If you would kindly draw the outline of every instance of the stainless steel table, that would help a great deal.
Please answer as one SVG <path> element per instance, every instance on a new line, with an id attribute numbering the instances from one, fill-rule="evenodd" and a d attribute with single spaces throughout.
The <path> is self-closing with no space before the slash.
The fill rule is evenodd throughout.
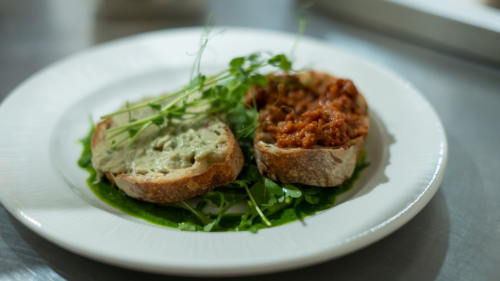
<path id="1" fill-rule="evenodd" d="M 259 277 L 263 280 L 308 280 L 313 277 L 320 280 L 500 280 L 500 153 L 498 142 L 500 138 L 500 68 L 488 67 L 348 25 L 320 14 L 313 9 L 310 16 L 310 24 L 306 33 L 342 48 L 359 56 L 389 67 L 412 82 L 430 101 L 440 116 L 446 128 L 449 144 L 449 162 L 447 172 L 439 191 L 421 213 L 395 233 L 371 246 L 342 258 L 307 268 Z M 95 16 L 98 2 L 87 0 L 0 0 L 0 99 L 4 98 L 15 86 L 43 67 L 67 55 L 95 44 L 128 35 L 151 30 L 191 25 L 203 25 L 201 18 L 171 17 L 159 20 L 149 19 L 113 19 Z M 100 263 L 71 253 L 45 240 L 29 230 L 15 219 L 0 205 L 0 280 L 87 280 L 182 279 L 178 277 L 155 275 L 132 271 Z M 287 0 L 253 1 L 207 1 L 205 9 L 214 13 L 214 20 L 217 25 L 250 26 L 295 32 L 297 23 L 295 19 L 296 3 Z"/>

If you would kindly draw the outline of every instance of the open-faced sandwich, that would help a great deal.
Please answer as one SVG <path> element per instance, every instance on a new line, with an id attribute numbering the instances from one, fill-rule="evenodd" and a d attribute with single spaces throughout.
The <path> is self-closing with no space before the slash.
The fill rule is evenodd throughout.
<path id="1" fill-rule="evenodd" d="M 230 183 L 237 177 L 244 164 L 243 155 L 237 141 L 228 126 L 213 116 L 206 118 L 186 121 L 172 120 L 164 129 L 157 126 L 148 127 L 130 146 L 124 146 L 110 149 L 114 138 L 107 139 L 107 130 L 128 123 L 128 120 L 122 115 L 110 117 L 98 124 L 92 139 L 93 163 L 94 168 L 100 173 L 104 173 L 111 182 L 129 196 L 144 201 L 154 203 L 167 203 L 181 201 L 210 191 L 216 187 Z M 151 108 L 142 108 L 134 112 L 138 118 L 150 116 Z"/>
<path id="2" fill-rule="evenodd" d="M 262 125 L 257 128 L 254 141 L 256 161 L 262 175 L 276 181 L 278 180 L 284 183 L 301 183 L 314 186 L 331 187 L 337 186 L 347 181 L 353 173 L 357 160 L 363 149 L 369 124 L 368 109 L 366 101 L 350 80 L 339 79 L 324 73 L 307 72 L 294 75 L 270 75 L 268 79 L 269 83 L 264 86 L 256 86 L 253 92 L 247 93 L 247 103 L 251 104 L 254 98 L 257 106 L 260 111 L 260 121 Z"/>

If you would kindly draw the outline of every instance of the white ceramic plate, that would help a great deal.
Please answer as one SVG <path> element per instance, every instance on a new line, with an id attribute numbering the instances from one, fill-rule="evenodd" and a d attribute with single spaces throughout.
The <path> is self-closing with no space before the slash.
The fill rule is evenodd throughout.
<path id="1" fill-rule="evenodd" d="M 88 175 L 75 164 L 82 149 L 77 142 L 89 129 L 89 116 L 96 118 L 117 108 L 126 100 L 139 99 L 145 95 L 156 95 L 176 89 L 187 82 L 194 57 L 185 54 L 197 52 L 201 28 L 189 28 L 149 33 L 131 37 L 94 47 L 69 57 L 43 70 L 26 81 L 11 93 L 0 108 L 0 201 L 13 215 L 29 228 L 47 239 L 73 252 L 111 264 L 146 271 L 184 275 L 211 276 L 247 275 L 303 267 L 350 253 L 381 239 L 400 227 L 418 213 L 434 195 L 443 177 L 447 159 L 447 144 L 444 129 L 437 115 L 423 96 L 407 82 L 390 71 L 362 60 L 314 39 L 303 39 L 296 52 L 296 66 L 309 66 L 342 77 L 353 79 L 358 88 L 365 96 L 371 109 L 371 126 L 367 146 L 371 166 L 365 170 L 353 190 L 339 199 L 342 204 L 299 222 L 260 231 L 256 235 L 248 232 L 208 233 L 186 232 L 154 225 L 132 217 L 103 203 L 90 191 L 85 181 Z M 296 36 L 281 33 L 232 27 L 211 41 L 202 61 L 204 73 L 213 73 L 224 68 L 231 58 L 257 51 L 288 52 Z"/>

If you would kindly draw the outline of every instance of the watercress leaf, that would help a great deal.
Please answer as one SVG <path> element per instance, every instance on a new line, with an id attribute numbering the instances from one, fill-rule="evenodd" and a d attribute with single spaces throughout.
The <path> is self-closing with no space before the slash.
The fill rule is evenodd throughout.
<path id="1" fill-rule="evenodd" d="M 268 204 L 271 199 L 268 192 L 267 191 L 264 182 L 257 182 L 249 189 L 256 203 L 260 205 L 264 204 Z M 273 201 L 276 201 L 275 197 Z"/>
<path id="2" fill-rule="evenodd" d="M 245 58 L 243 57 L 238 57 L 233 59 L 232 59 L 229 65 L 230 65 L 230 67 L 234 69 L 238 67 L 243 65 L 245 61 Z"/>
<path id="3" fill-rule="evenodd" d="M 250 189 L 250 191 L 255 200 L 257 204 L 265 206 L 271 206 L 278 202 L 278 197 L 282 201 L 281 197 L 283 197 L 283 191 L 281 187 L 271 180 L 263 177 L 264 181 L 259 181 L 253 185 Z"/>
<path id="4" fill-rule="evenodd" d="M 302 195 L 302 193 L 299 188 L 291 184 L 283 184 L 282 187 L 286 197 L 296 198 L 300 198 Z"/>
<path id="5" fill-rule="evenodd" d="M 264 181 L 265 185 L 270 197 L 274 197 L 275 198 L 277 197 L 279 202 L 282 202 L 284 198 L 284 193 L 282 188 L 277 184 L 273 181 L 269 179 L 264 177 Z M 272 202 L 270 201 L 274 201 L 274 200 L 270 200 L 269 204 L 273 204 L 277 202 L 270 203 Z"/>
<path id="6" fill-rule="evenodd" d="M 253 84 L 261 86 L 266 86 L 268 83 L 267 79 L 262 75 L 260 74 L 255 74 L 250 77 L 250 82 Z"/>

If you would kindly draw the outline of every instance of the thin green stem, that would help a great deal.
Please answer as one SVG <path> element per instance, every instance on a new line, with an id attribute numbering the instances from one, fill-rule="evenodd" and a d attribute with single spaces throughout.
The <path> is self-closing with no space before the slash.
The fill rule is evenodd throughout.
<path id="1" fill-rule="evenodd" d="M 149 106 L 150 103 L 156 103 L 172 97 L 182 93 L 189 89 L 191 85 L 187 85 L 181 89 L 170 94 L 164 95 L 162 96 L 144 103 L 131 107 L 109 114 L 99 117 L 102 119 L 106 119 L 106 118 L 129 112 L 135 110 L 145 107 Z M 228 72 L 228 70 L 225 70 L 220 72 L 215 75 L 208 77 L 205 86 L 213 84 L 214 82 L 218 82 L 231 76 L 227 76 L 220 78 L 218 77 Z"/>
<path id="2" fill-rule="evenodd" d="M 195 88 L 180 96 L 168 104 L 159 114 L 143 119 L 112 128 L 107 130 L 107 132 L 113 132 L 117 131 L 134 126 L 141 125 L 150 121 L 151 121 L 159 116 L 157 115 L 166 115 L 166 114 L 170 108 L 174 106 L 177 102 L 181 101 L 183 98 L 188 96 L 200 90 L 199 86 Z M 230 75 L 227 75 L 223 77 L 205 84 L 205 86 L 208 86 L 209 84 L 213 84 L 219 81 L 230 77 Z"/>
<path id="3" fill-rule="evenodd" d="M 270 221 L 267 218 L 262 212 L 261 210 L 255 201 L 249 190 L 247 185 L 245 184 L 244 186 L 246 191 L 250 198 L 250 199 L 254 205 L 256 210 L 261 218 L 262 218 L 263 222 L 269 227 L 273 226 L 272 225 Z"/>
<path id="4" fill-rule="evenodd" d="M 145 107 L 149 106 L 149 103 L 156 103 L 172 97 L 181 93 L 185 91 L 188 87 L 186 86 L 179 90 L 170 94 L 164 95 L 160 97 L 138 105 L 121 110 L 115 112 L 110 114 L 99 117 L 102 119 L 105 119 L 110 117 L 129 112 L 135 110 Z"/>
<path id="5" fill-rule="evenodd" d="M 312 2 L 308 2 L 301 5 L 299 9 L 298 19 L 299 25 L 297 35 L 291 49 L 290 53 L 290 57 L 293 61 L 294 54 L 299 43 L 305 31 L 305 29 L 308 23 L 308 20 L 304 17 L 308 8 L 312 6 Z"/>
<path id="6" fill-rule="evenodd" d="M 124 142 L 129 138 L 128 134 L 127 136 L 125 136 L 121 139 L 120 140 L 115 142 L 116 143 L 112 143 L 111 148 L 114 148 L 118 146 Z"/>
<path id="7" fill-rule="evenodd" d="M 151 125 L 154 124 L 151 121 L 149 122 L 144 124 L 129 141 L 127 145 L 126 144 L 126 148 L 130 146 L 137 138 L 137 137 Z"/>
<path id="8" fill-rule="evenodd" d="M 121 133 L 127 132 L 127 129 L 123 129 L 123 130 L 116 132 L 116 133 L 106 137 L 105 140 L 109 140 L 117 136 L 123 134 Z"/>
<path id="9" fill-rule="evenodd" d="M 181 203 L 185 205 L 187 209 L 193 213 L 204 225 L 211 223 L 211 220 L 206 216 L 202 214 L 198 211 L 193 208 L 187 203 L 184 201 L 180 201 Z"/>

